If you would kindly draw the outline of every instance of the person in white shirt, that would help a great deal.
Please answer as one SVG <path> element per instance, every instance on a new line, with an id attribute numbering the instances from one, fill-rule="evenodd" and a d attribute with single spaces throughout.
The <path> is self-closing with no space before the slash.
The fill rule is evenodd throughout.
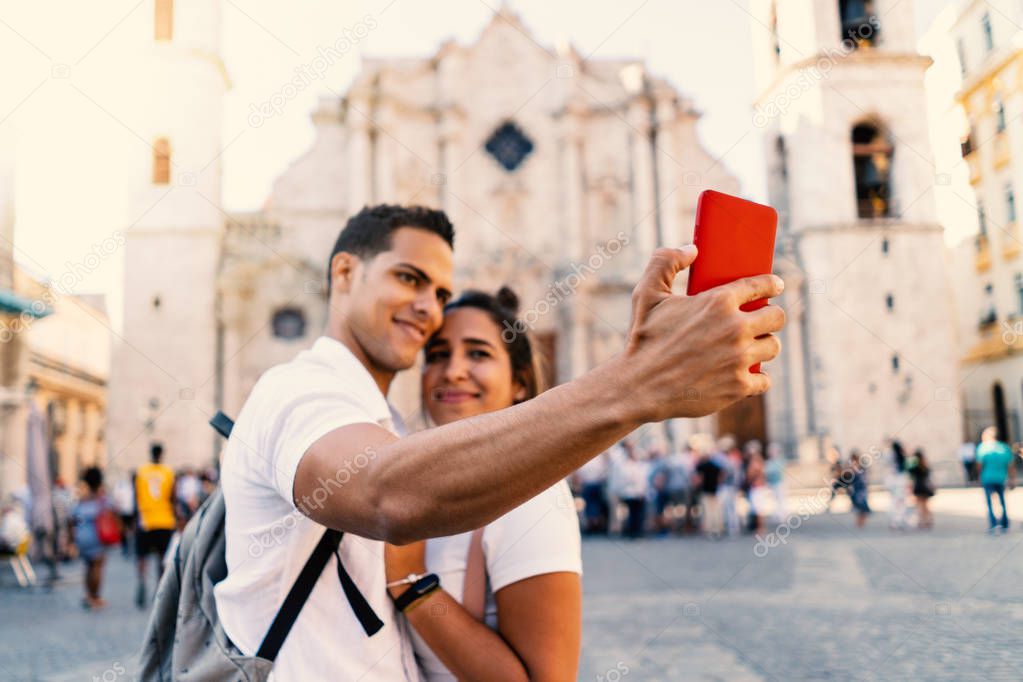
<path id="1" fill-rule="evenodd" d="M 628 512 L 623 531 L 623 536 L 630 539 L 637 539 L 643 536 L 645 530 L 646 506 L 649 489 L 649 479 L 650 469 L 649 462 L 641 458 L 635 443 L 630 439 L 625 439 L 621 443 L 625 456 L 614 462 L 614 477 L 616 497 L 627 506 Z"/>
<path id="2" fill-rule="evenodd" d="M 501 670 L 502 679 L 576 679 L 581 637 L 580 533 L 572 496 L 564 479 L 537 496 L 476 531 L 385 549 L 388 580 L 430 572 L 439 575 L 441 588 L 405 614 L 414 631 L 415 648 L 423 677 L 431 682 L 461 679 L 491 679 L 495 670 Z M 431 423 L 442 425 L 531 400 L 541 391 L 540 375 L 528 335 L 521 333 L 502 335 L 502 329 L 515 328 L 518 299 L 512 291 L 503 287 L 496 296 L 476 291 L 467 292 L 446 307 L 444 326 L 427 342 L 422 380 L 422 403 Z"/>
<path id="3" fill-rule="evenodd" d="M 229 438 L 222 463 L 228 576 L 215 587 L 216 608 L 227 636 L 245 655 L 254 655 L 297 575 L 328 528 L 343 532 L 335 570 L 328 566 L 321 574 L 275 660 L 276 682 L 351 679 L 367 682 L 419 679 L 407 634 L 396 613 L 413 607 L 438 583 L 428 575 L 409 585 L 392 605 L 386 586 L 383 541 L 399 544 L 463 532 L 486 525 L 556 483 L 617 440 L 649 421 L 708 415 L 746 396 L 764 393 L 771 384 L 766 374 L 750 374 L 745 368 L 777 356 L 784 311 L 773 305 L 749 313 L 739 309 L 746 302 L 780 295 L 784 284 L 774 275 L 746 278 L 691 297 L 672 293 L 674 277 L 697 257 L 695 246 L 656 250 L 634 291 L 632 319 L 623 352 L 576 379 L 520 404 L 402 437 L 385 398 L 396 372 L 411 367 L 424 344 L 441 327 L 444 306 L 451 297 L 453 228 L 444 213 L 426 208 L 382 205 L 363 209 L 341 231 L 328 262 L 328 311 L 325 335 L 291 362 L 269 369 L 251 390 Z"/>

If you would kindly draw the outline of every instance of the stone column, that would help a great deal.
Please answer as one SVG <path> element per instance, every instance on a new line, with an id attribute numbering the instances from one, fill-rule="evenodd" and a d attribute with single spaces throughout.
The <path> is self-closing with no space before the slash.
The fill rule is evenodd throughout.
<path id="1" fill-rule="evenodd" d="M 640 269 L 656 245 L 656 238 L 653 163 L 649 141 L 650 123 L 650 112 L 648 103 L 641 97 L 634 97 L 630 104 L 628 111 L 628 121 L 633 130 L 630 135 L 633 182 L 633 200 L 634 214 L 631 227 L 633 242 L 633 265 Z"/>
<path id="2" fill-rule="evenodd" d="M 348 138 L 349 198 L 350 203 L 349 212 L 354 213 L 371 201 L 371 155 L 370 132 L 372 124 L 368 117 L 371 115 L 368 98 L 353 99 L 346 113 L 345 122 L 349 132 Z"/>
<path id="3" fill-rule="evenodd" d="M 673 100 L 674 94 L 669 90 L 659 90 L 656 94 L 656 116 L 658 128 L 657 147 L 652 150 L 652 163 L 657 165 L 658 190 L 657 194 L 659 203 L 656 213 L 660 221 L 663 246 L 678 246 L 682 244 L 682 234 L 678 213 L 674 208 L 681 193 L 681 185 L 684 176 L 674 159 L 680 158 L 676 152 L 678 116 L 677 106 Z"/>

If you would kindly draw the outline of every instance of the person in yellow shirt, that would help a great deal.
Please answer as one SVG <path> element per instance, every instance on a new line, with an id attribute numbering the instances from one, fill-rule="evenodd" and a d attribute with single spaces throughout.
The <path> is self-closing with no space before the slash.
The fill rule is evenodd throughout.
<path id="1" fill-rule="evenodd" d="M 135 475 L 135 491 L 138 520 L 138 530 L 136 534 L 136 550 L 138 574 L 138 583 L 136 593 L 136 604 L 141 609 L 146 607 L 146 595 L 145 578 L 147 557 L 151 554 L 156 554 L 157 584 L 163 572 L 163 559 L 171 540 L 176 525 L 173 507 L 174 473 L 169 467 L 161 463 L 164 448 L 158 443 L 152 443 L 150 450 L 151 463 L 140 466 Z"/>

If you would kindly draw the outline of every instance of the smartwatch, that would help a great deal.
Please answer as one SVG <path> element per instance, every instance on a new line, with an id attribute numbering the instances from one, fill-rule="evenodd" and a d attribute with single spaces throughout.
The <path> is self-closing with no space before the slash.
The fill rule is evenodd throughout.
<path id="1" fill-rule="evenodd" d="M 399 611 L 404 612 L 412 603 L 436 590 L 440 588 L 440 580 L 437 574 L 425 574 L 401 594 L 393 600 L 395 606 Z"/>

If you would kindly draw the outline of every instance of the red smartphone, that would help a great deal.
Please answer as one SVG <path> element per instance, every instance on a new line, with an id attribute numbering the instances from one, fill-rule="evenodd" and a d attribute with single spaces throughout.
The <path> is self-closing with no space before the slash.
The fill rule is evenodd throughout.
<path id="1" fill-rule="evenodd" d="M 705 190 L 699 197 L 693 241 L 698 250 L 698 256 L 689 269 L 687 294 L 692 295 L 738 279 L 772 272 L 777 224 L 777 212 L 771 207 L 712 190 Z M 741 305 L 740 309 L 749 312 L 767 305 L 767 298 Z M 750 368 L 751 373 L 760 373 L 760 362 Z"/>

